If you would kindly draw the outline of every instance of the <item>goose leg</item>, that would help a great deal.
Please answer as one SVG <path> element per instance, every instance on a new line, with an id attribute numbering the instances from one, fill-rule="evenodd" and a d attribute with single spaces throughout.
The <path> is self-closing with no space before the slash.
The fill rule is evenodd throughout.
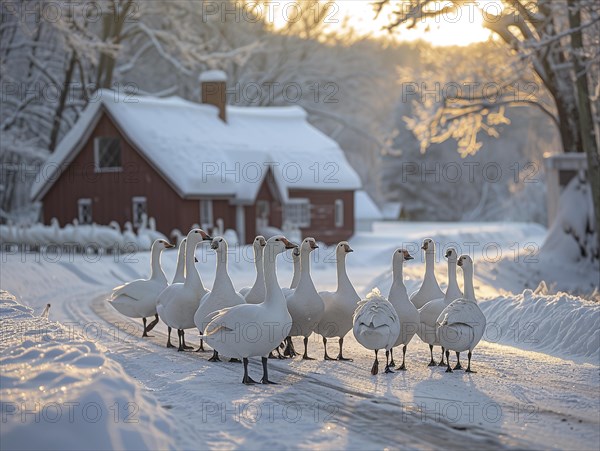
<path id="1" fill-rule="evenodd" d="M 302 359 L 305 360 L 314 360 L 314 358 L 309 357 L 307 353 L 308 339 L 308 337 L 304 337 L 304 353 Z"/>
<path id="2" fill-rule="evenodd" d="M 372 367 L 371 372 L 372 375 L 374 375 L 378 374 L 378 364 L 379 364 L 377 356 L 378 356 L 378 350 L 375 350 L 375 360 Z"/>
<path id="3" fill-rule="evenodd" d="M 155 314 L 155 318 L 146 328 L 145 326 L 145 331 L 146 333 L 151 331 L 157 325 L 159 321 L 159 317 L 158 314 Z M 145 318 L 143 319 L 145 320 Z M 145 323 L 145 321 L 143 322 Z"/>
<path id="4" fill-rule="evenodd" d="M 219 362 L 221 361 L 219 357 L 218 352 L 215 350 L 214 349 L 212 357 L 208 359 L 208 361 L 215 362 Z"/>
<path id="5" fill-rule="evenodd" d="M 272 384 L 276 385 L 277 384 L 273 382 L 268 379 L 268 374 L 267 363 L 268 359 L 264 357 L 262 357 L 263 372 L 263 376 L 261 380 L 262 385 L 263 384 Z"/>
<path id="6" fill-rule="evenodd" d="M 339 353 L 337 359 L 340 361 L 351 361 L 354 359 L 348 358 L 344 358 L 342 354 L 343 342 L 343 338 L 342 336 L 339 340 Z"/>
<path id="7" fill-rule="evenodd" d="M 390 369 L 389 359 L 389 355 L 390 353 L 387 349 L 386 352 L 386 360 L 385 373 L 393 373 L 395 372 Z"/>
<path id="8" fill-rule="evenodd" d="M 182 328 L 177 330 L 178 334 L 178 340 L 179 342 L 178 351 L 181 351 L 180 352 L 185 350 L 183 346 L 183 340 L 182 342 L 183 336 L 183 332 Z"/>
<path id="9" fill-rule="evenodd" d="M 440 362 L 439 362 L 438 366 L 444 366 L 447 364 L 444 361 L 444 357 L 445 349 L 446 348 L 442 347 L 442 354 Z"/>
<path id="10" fill-rule="evenodd" d="M 455 370 L 459 370 L 463 368 L 462 367 L 460 361 L 460 353 L 458 352 L 456 352 L 457 362 L 453 369 Z"/>
<path id="11" fill-rule="evenodd" d="M 168 348 L 172 348 L 176 347 L 171 343 L 171 335 L 172 329 L 169 325 L 168 327 L 168 338 L 166 347 Z"/>
<path id="12" fill-rule="evenodd" d="M 147 321 L 145 317 L 142 318 L 143 326 L 143 332 L 142 337 L 148 337 L 147 330 Z"/>
<path id="13" fill-rule="evenodd" d="M 244 377 L 243 378 L 242 383 L 247 385 L 250 384 L 254 384 L 256 383 L 253 379 L 249 377 L 248 372 L 248 358 L 243 358 L 244 373 Z"/>
<path id="14" fill-rule="evenodd" d="M 186 345 L 185 341 L 184 330 L 182 329 L 181 331 L 182 335 L 182 339 L 183 349 L 186 350 L 193 349 L 193 346 Z"/>
<path id="15" fill-rule="evenodd" d="M 200 347 L 194 352 L 205 352 L 205 350 L 203 344 L 203 339 L 201 339 L 200 343 Z"/>
<path id="16" fill-rule="evenodd" d="M 389 365 L 391 367 L 395 367 L 395 364 L 393 356 L 393 348 L 391 348 L 389 352 L 390 354 L 391 359 Z"/>
<path id="17" fill-rule="evenodd" d="M 328 355 L 327 350 L 327 338 L 325 337 L 323 337 L 324 353 L 324 360 L 335 360 Z"/>
<path id="18" fill-rule="evenodd" d="M 286 345 L 285 348 L 284 352 L 284 356 L 292 358 L 298 355 L 295 350 L 293 344 L 292 339 L 289 335 L 285 340 Z"/>
<path id="19" fill-rule="evenodd" d="M 449 354 L 450 352 L 447 350 L 445 351 L 446 355 L 447 368 L 446 370 L 447 374 L 449 372 L 453 372 L 452 368 L 450 367 Z"/>
<path id="20" fill-rule="evenodd" d="M 428 363 L 428 366 L 436 366 L 436 364 L 433 357 L 433 345 L 429 344 L 431 358 L 429 365 Z"/>
<path id="21" fill-rule="evenodd" d="M 406 370 L 405 361 L 405 357 L 407 346 L 408 345 L 404 345 L 403 348 L 402 353 L 403 351 L 403 357 L 401 366 L 396 369 L 401 370 L 403 371 Z"/>
<path id="22" fill-rule="evenodd" d="M 477 371 L 471 370 L 470 366 L 471 362 L 472 353 L 470 350 L 468 353 L 468 365 L 466 370 L 464 371 L 471 373 L 477 373 Z"/>

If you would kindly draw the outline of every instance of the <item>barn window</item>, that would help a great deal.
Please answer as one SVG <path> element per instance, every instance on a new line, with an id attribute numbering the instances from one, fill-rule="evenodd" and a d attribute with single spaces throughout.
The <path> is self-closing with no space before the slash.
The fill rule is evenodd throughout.
<path id="1" fill-rule="evenodd" d="M 284 221 L 299 227 L 309 227 L 311 222 L 310 207 L 310 203 L 308 199 L 293 198 L 288 200 L 284 207 Z"/>
<path id="2" fill-rule="evenodd" d="M 342 199 L 337 199 L 335 202 L 335 209 L 334 213 L 335 221 L 335 227 L 343 227 L 344 225 L 344 203 Z"/>
<path id="3" fill-rule="evenodd" d="M 132 198 L 132 214 L 133 224 L 135 227 L 139 227 L 142 225 L 143 219 L 144 214 L 147 214 L 147 201 L 146 197 L 136 197 L 138 196 Z"/>
<path id="4" fill-rule="evenodd" d="M 117 137 L 96 137 L 94 141 L 95 165 L 97 172 L 113 172 L 122 170 L 121 153 L 121 140 Z"/>
<path id="5" fill-rule="evenodd" d="M 92 224 L 92 203 L 91 199 L 87 198 L 83 198 L 78 200 L 78 220 L 80 224 Z"/>
<path id="6" fill-rule="evenodd" d="M 200 220 L 202 228 L 207 229 L 212 228 L 214 224 L 213 215 L 213 205 L 212 200 L 204 199 L 200 201 Z"/>

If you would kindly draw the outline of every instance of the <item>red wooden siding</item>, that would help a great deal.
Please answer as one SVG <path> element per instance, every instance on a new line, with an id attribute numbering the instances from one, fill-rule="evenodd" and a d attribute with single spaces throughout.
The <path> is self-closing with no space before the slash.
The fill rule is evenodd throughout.
<path id="1" fill-rule="evenodd" d="M 43 221 L 48 224 L 51 218 L 56 217 L 62 226 L 78 217 L 78 199 L 89 197 L 92 201 L 92 221 L 99 224 L 107 224 L 114 219 L 123 227 L 126 221 L 132 221 L 132 198 L 138 196 L 146 197 L 148 216 L 156 219 L 157 229 L 168 236 L 174 228 L 186 234 L 194 223 L 200 224 L 200 199 L 183 199 L 171 186 L 127 140 L 106 112 L 103 112 L 90 137 L 81 150 L 43 197 Z M 348 191 L 290 190 L 290 198 L 308 198 L 311 204 L 311 226 L 302 229 L 303 236 L 312 236 L 328 244 L 350 238 L 354 231 L 354 192 Z M 118 172 L 95 172 L 94 151 L 94 138 L 100 136 L 121 137 L 121 157 L 123 170 Z M 269 226 L 281 228 L 283 210 L 269 175 L 264 179 L 256 199 L 268 201 L 270 206 Z M 213 199 L 213 221 L 222 218 L 226 229 L 236 229 L 236 207 L 227 199 Z M 240 239 L 250 244 L 256 234 L 256 205 L 244 206 L 246 235 Z M 341 199 L 344 203 L 344 223 L 342 227 L 335 227 L 335 199 Z"/>

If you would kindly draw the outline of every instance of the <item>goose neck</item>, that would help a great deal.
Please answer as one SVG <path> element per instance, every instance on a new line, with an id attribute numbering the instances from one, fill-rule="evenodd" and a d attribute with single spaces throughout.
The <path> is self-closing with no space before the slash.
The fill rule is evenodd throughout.
<path id="1" fill-rule="evenodd" d="M 470 301 L 476 302 L 473 283 L 473 268 L 470 266 L 463 266 L 464 282 L 464 297 L 468 300 L 472 300 Z"/>
<path id="2" fill-rule="evenodd" d="M 271 252 L 263 259 L 265 282 L 265 288 L 266 292 L 265 297 L 264 304 L 268 306 L 283 306 L 287 309 L 286 303 L 277 278 L 276 267 L 276 255 Z"/>
<path id="3" fill-rule="evenodd" d="M 456 266 L 456 261 L 450 261 L 449 259 L 448 264 L 448 286 L 447 291 L 452 291 L 452 290 L 456 291 L 459 289 L 457 281 Z"/>
<path id="4" fill-rule="evenodd" d="M 424 279 L 435 279 L 434 267 L 435 261 L 435 255 L 433 251 L 426 251 L 425 258 L 425 272 Z"/>
<path id="5" fill-rule="evenodd" d="M 263 249 L 262 247 L 255 251 L 255 261 L 256 277 L 255 284 L 256 284 L 264 280 L 264 269 L 263 258 L 264 254 Z"/>
<path id="6" fill-rule="evenodd" d="M 342 289 L 351 285 L 349 278 L 347 274 L 346 265 L 346 256 L 344 255 L 336 259 L 337 273 L 337 292 L 341 291 Z"/>
<path id="7" fill-rule="evenodd" d="M 190 287 L 196 291 L 204 290 L 203 284 L 199 274 L 195 267 L 195 253 L 196 247 L 198 243 L 190 242 L 188 241 L 186 246 L 185 263 L 185 270 L 186 276 L 184 284 L 186 287 Z"/>
<path id="8" fill-rule="evenodd" d="M 152 249 L 151 256 L 151 272 L 150 279 L 155 280 L 163 280 L 163 278 L 166 283 L 166 277 L 162 269 L 160 262 L 161 250 L 157 249 Z"/>
<path id="9" fill-rule="evenodd" d="M 223 289 L 233 289 L 233 284 L 228 273 L 227 267 L 228 261 L 227 251 L 218 249 L 217 254 L 217 262 L 216 267 L 215 282 L 214 286 L 219 287 Z"/>

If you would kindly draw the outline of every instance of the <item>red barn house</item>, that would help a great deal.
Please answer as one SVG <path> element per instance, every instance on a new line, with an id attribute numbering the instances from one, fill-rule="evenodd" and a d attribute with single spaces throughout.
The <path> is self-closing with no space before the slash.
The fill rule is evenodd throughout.
<path id="1" fill-rule="evenodd" d="M 301 107 L 234 107 L 225 105 L 225 81 L 223 72 L 213 71 L 202 75 L 202 103 L 195 103 L 176 97 L 164 98 L 129 96 L 106 90 L 99 91 L 44 165 L 32 187 L 32 199 L 41 202 L 44 224 L 56 217 L 62 225 L 77 218 L 82 223 L 106 224 L 114 220 L 122 226 L 128 221 L 137 226 L 144 213 L 156 219 L 156 229 L 169 236 L 175 228 L 185 233 L 196 223 L 209 230 L 222 221 L 223 228 L 236 230 L 242 243 L 250 243 L 259 231 L 267 227 L 281 228 L 288 225 L 298 227 L 304 235 L 329 243 L 350 238 L 354 232 L 354 192 L 361 187 L 360 180 L 336 142 L 308 123 L 306 113 Z"/>

